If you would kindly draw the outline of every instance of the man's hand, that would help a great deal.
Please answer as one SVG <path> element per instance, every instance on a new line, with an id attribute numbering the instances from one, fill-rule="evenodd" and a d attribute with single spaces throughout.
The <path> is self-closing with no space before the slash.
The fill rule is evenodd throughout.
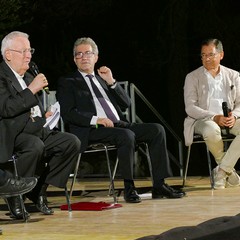
<path id="1" fill-rule="evenodd" d="M 49 111 L 48 110 L 45 114 L 45 118 L 47 118 L 53 115 L 53 112 Z"/>
<path id="2" fill-rule="evenodd" d="M 39 91 L 41 90 L 48 85 L 48 82 L 44 74 L 41 73 L 37 75 L 34 79 L 29 85 L 28 88 L 33 92 L 31 93 L 35 94 Z"/>
<path id="3" fill-rule="evenodd" d="M 102 125 L 105 127 L 114 127 L 114 124 L 110 119 L 106 118 L 98 118 L 97 120 L 97 124 Z"/>
<path id="4" fill-rule="evenodd" d="M 116 82 L 115 81 L 113 78 L 112 73 L 110 69 L 111 68 L 105 67 L 107 66 L 103 66 L 101 67 L 97 70 L 100 77 L 104 80 L 105 80 L 108 85 L 112 85 Z"/>
<path id="5" fill-rule="evenodd" d="M 228 117 L 224 117 L 223 115 L 215 115 L 213 120 L 221 127 L 227 127 L 232 128 L 235 123 L 236 119 L 232 114 L 232 112 L 230 112 Z"/>

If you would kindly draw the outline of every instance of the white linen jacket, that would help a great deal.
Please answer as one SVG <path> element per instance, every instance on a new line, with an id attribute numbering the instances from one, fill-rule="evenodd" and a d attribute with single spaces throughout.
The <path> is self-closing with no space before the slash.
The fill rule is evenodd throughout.
<path id="1" fill-rule="evenodd" d="M 194 127 L 196 120 L 201 119 L 209 118 L 214 117 L 215 113 L 208 110 L 209 108 L 209 90 L 207 77 L 204 72 L 205 68 L 202 66 L 197 69 L 191 72 L 187 75 L 185 79 L 184 90 L 184 95 L 185 109 L 187 116 L 184 121 L 184 131 L 185 145 L 187 146 L 191 145 L 193 141 Z M 223 79 L 223 88 L 226 92 L 227 100 L 228 107 L 232 110 L 233 115 L 238 118 L 240 117 L 240 81 L 239 72 L 221 65 L 220 64 L 220 69 Z"/>

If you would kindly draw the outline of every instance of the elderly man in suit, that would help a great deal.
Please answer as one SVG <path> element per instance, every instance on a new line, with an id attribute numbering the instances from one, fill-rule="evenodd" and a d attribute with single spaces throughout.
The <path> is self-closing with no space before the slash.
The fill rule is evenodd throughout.
<path id="1" fill-rule="evenodd" d="M 17 158 L 17 165 L 19 176 L 24 177 L 38 176 L 38 182 L 35 188 L 25 196 L 34 202 L 39 211 L 47 215 L 53 214 L 53 210 L 49 208 L 47 204 L 46 191 L 49 184 L 60 188 L 64 188 L 67 182 L 68 178 L 74 167 L 80 148 L 80 142 L 78 138 L 72 134 L 51 130 L 47 127 L 43 127 L 46 122 L 46 118 L 52 113 L 45 113 L 40 99 L 43 88 L 49 85 L 43 73 L 38 74 L 35 78 L 27 72 L 34 50 L 35 49 L 31 48 L 28 34 L 22 32 L 14 31 L 5 36 L 2 41 L 1 50 L 3 60 L 0 66 L 0 137 L 1 141 L 0 148 L 0 162 L 9 172 L 13 171 L 9 167 L 7 161 L 14 153 Z M 11 197 L 6 199 L 11 213 L 16 218 L 23 218 L 18 197 Z"/>
<path id="2" fill-rule="evenodd" d="M 184 99 L 187 116 L 184 123 L 184 133 L 186 146 L 189 146 L 193 142 L 193 133 L 201 134 L 210 151 L 216 160 L 217 166 L 213 171 L 215 189 L 223 189 L 227 186 L 238 186 L 240 183 L 240 179 L 234 168 L 234 167 L 240 156 L 240 83 L 239 72 L 226 67 L 220 64 L 220 62 L 224 56 L 223 46 L 221 41 L 217 39 L 209 39 L 204 41 L 201 46 L 201 57 L 203 66 L 202 66 L 186 75 L 184 89 Z M 226 152 L 224 152 L 224 146 L 221 135 L 225 133 L 226 127 L 230 133 L 236 136 Z M 226 112 L 228 116 L 224 116 L 222 105 L 224 101 L 230 110 Z"/>

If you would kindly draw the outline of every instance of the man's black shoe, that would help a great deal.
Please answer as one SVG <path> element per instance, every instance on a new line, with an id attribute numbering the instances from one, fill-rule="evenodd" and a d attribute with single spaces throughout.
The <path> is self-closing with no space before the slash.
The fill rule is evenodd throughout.
<path id="1" fill-rule="evenodd" d="M 186 192 L 182 191 L 181 189 L 177 189 L 173 188 L 175 191 L 175 192 L 183 194 L 183 196 L 186 196 Z"/>
<path id="2" fill-rule="evenodd" d="M 184 192 L 180 190 L 176 190 L 173 188 L 164 183 L 161 187 L 157 188 L 153 188 L 152 191 L 152 197 L 153 199 L 168 198 L 181 198 L 185 196 L 185 192 Z"/>
<path id="3" fill-rule="evenodd" d="M 47 204 L 47 200 L 46 196 L 42 195 L 41 194 L 38 198 L 36 203 L 35 204 L 38 210 L 44 214 L 47 215 L 51 215 L 55 212 L 50 208 L 49 208 Z"/>
<path id="4" fill-rule="evenodd" d="M 30 177 L 26 178 L 16 178 L 18 179 L 13 178 L 9 178 L 6 183 L 2 186 L 0 186 L 0 196 L 3 197 L 3 196 L 6 197 L 16 196 L 22 194 L 24 194 L 30 191 L 35 187 L 37 183 L 37 179 L 34 177 Z"/>
<path id="5" fill-rule="evenodd" d="M 5 199 L 5 200 L 7 204 L 11 215 L 10 217 L 13 218 L 20 219 L 29 218 L 30 216 L 30 214 L 24 210 L 25 212 L 25 217 L 23 215 L 23 210 L 21 205 L 20 198 L 19 196 L 15 196 L 13 197 L 9 197 Z"/>
<path id="6" fill-rule="evenodd" d="M 124 198 L 127 203 L 140 203 L 141 201 L 141 199 L 138 194 L 134 186 L 130 186 L 130 187 L 126 189 L 126 187 L 124 193 Z"/>

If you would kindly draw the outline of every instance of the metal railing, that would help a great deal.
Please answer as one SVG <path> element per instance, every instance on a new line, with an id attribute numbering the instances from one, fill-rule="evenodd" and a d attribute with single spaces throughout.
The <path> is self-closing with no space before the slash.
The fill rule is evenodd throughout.
<path id="1" fill-rule="evenodd" d="M 121 82 L 119 82 L 125 90 L 130 97 L 131 99 L 131 105 L 130 109 L 127 109 L 124 113 L 128 121 L 135 122 L 143 122 L 141 119 L 137 114 L 136 105 L 136 101 L 135 96 L 137 95 L 142 101 L 151 111 L 157 118 L 162 124 L 171 134 L 177 142 L 178 144 L 178 157 L 179 161 L 168 149 L 169 158 L 177 165 L 180 170 L 180 176 L 183 176 L 183 144 L 181 139 L 174 131 L 171 127 L 159 113 L 146 98 L 136 86 L 132 83 L 131 82 L 129 87 L 129 82 L 125 81 Z M 56 91 L 50 91 L 50 94 L 44 98 L 44 103 L 45 109 L 50 105 L 56 102 L 56 99 L 55 95 Z M 62 126 L 61 121 L 59 124 Z"/>
<path id="2" fill-rule="evenodd" d="M 135 96 L 137 95 L 142 101 L 151 111 L 168 131 L 169 131 L 176 141 L 178 145 L 178 157 L 179 161 L 168 149 L 169 157 L 179 168 L 180 170 L 180 175 L 182 178 L 183 174 L 183 144 L 182 140 L 175 132 L 171 127 L 159 113 L 146 98 L 136 86 L 132 83 L 130 85 L 131 111 L 131 121 L 134 122 L 143 122 L 139 116 L 137 115 L 136 106 L 136 101 Z"/>

